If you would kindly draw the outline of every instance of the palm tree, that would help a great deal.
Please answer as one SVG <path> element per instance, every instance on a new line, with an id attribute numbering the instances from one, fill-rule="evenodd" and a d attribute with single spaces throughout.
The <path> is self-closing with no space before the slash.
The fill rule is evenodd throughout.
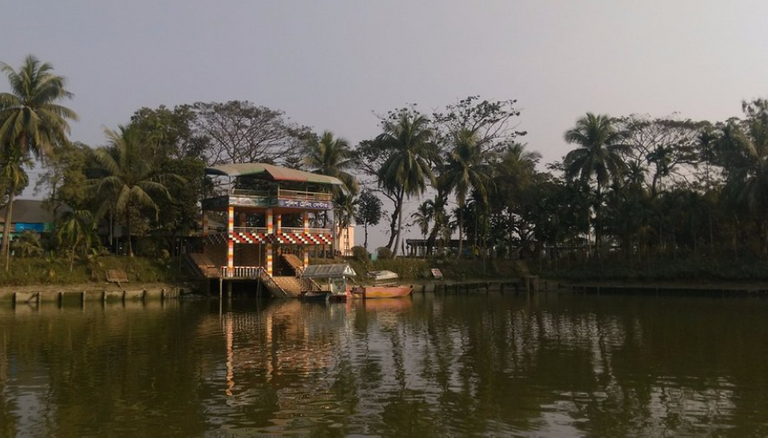
<path id="1" fill-rule="evenodd" d="M 628 146 L 623 143 L 625 136 L 614 127 L 613 119 L 606 115 L 595 115 L 588 112 L 585 117 L 578 120 L 575 127 L 567 131 L 564 136 L 565 140 L 569 143 L 574 143 L 580 146 L 567 154 L 564 160 L 565 174 L 567 178 L 572 179 L 578 176 L 584 184 L 589 184 L 595 178 L 595 192 L 596 196 L 595 205 L 596 220 L 595 227 L 595 249 L 598 256 L 602 243 L 602 188 L 608 186 L 611 179 L 619 178 L 622 174 L 625 166 L 622 154 L 628 150 Z"/>
<path id="2" fill-rule="evenodd" d="M 77 115 L 71 110 L 58 104 L 59 100 L 71 98 L 73 95 L 65 89 L 66 81 L 64 77 L 53 74 L 51 65 L 40 61 L 30 54 L 18 71 L 2 62 L 2 70 L 8 78 L 11 89 L 11 93 L 0 93 L 0 147 L 3 151 L 5 172 L 18 172 L 25 159 L 31 154 L 40 159 L 46 159 L 56 145 L 67 141 L 66 136 L 70 130 L 68 120 L 77 120 Z M 12 206 L 18 186 L 9 186 L 9 200 L 6 212 L 5 225 L 10 226 L 12 218 Z M 10 254 L 8 242 L 10 233 L 4 231 L 2 239 L 2 250 L 6 259 L 6 271 L 8 270 Z M 20 168 L 11 171 L 8 166 Z"/>
<path id="3" fill-rule="evenodd" d="M 476 192 L 483 206 L 488 206 L 488 190 L 492 182 L 492 168 L 488 163 L 488 156 L 484 153 L 476 135 L 471 131 L 463 129 L 454 136 L 454 147 L 449 155 L 443 172 L 440 177 L 442 183 L 451 191 L 455 191 L 458 205 L 458 216 L 459 242 L 458 255 L 461 256 L 463 248 L 463 214 L 468 194 Z"/>
<path id="4" fill-rule="evenodd" d="M 726 184 L 723 191 L 726 198 L 736 205 L 744 206 L 756 221 L 759 229 L 762 253 L 768 252 L 768 187 L 768 99 L 758 99 L 752 102 L 743 102 L 742 107 L 747 116 L 744 122 L 731 121 L 722 128 L 718 142 L 719 160 L 725 170 Z"/>
<path id="5" fill-rule="evenodd" d="M 357 194 L 359 190 L 359 185 L 355 177 L 346 171 L 353 166 L 354 162 L 352 158 L 353 153 L 346 139 L 338 137 L 334 137 L 333 133 L 329 131 L 324 131 L 320 138 L 308 144 L 305 151 L 304 163 L 314 173 L 335 177 L 341 180 L 352 194 Z"/>
<path id="6" fill-rule="evenodd" d="M 414 221 L 413 223 L 418 226 L 421 233 L 425 240 L 430 230 L 430 223 L 433 219 L 434 211 L 432 205 L 432 200 L 427 200 L 420 204 L 416 212 L 412 213 L 411 217 Z"/>
<path id="7" fill-rule="evenodd" d="M 83 255 L 87 255 L 88 251 L 96 237 L 95 221 L 92 213 L 87 210 L 79 210 L 65 213 L 60 223 L 57 227 L 55 235 L 59 243 L 70 248 L 70 271 L 72 270 L 74 259 L 79 246 Z"/>
<path id="8" fill-rule="evenodd" d="M 90 181 L 97 195 L 102 201 L 98 216 L 109 210 L 125 215 L 128 241 L 128 253 L 132 258 L 133 254 L 131 239 L 131 213 L 143 208 L 154 209 L 156 216 L 159 210 L 154 197 L 161 196 L 166 199 L 170 199 L 169 193 L 163 182 L 168 178 L 172 178 L 182 181 L 182 178 L 174 174 L 161 174 L 154 166 L 153 162 L 143 159 L 142 150 L 137 133 L 129 127 L 120 126 L 118 131 L 113 131 L 107 128 L 105 132 L 109 140 L 109 146 L 95 150 L 96 160 L 104 176 Z"/>
<path id="9" fill-rule="evenodd" d="M 391 153 L 378 172 L 379 185 L 392 194 L 395 202 L 395 210 L 394 214 L 397 218 L 397 228 L 394 242 L 393 255 L 396 256 L 399 247 L 402 228 L 402 211 L 404 200 L 414 195 L 423 193 L 426 189 L 428 181 L 434 184 L 435 180 L 430 164 L 439 160 L 438 152 L 432 140 L 434 133 L 428 126 L 429 122 L 424 116 L 406 111 L 401 111 L 395 119 L 384 122 L 384 132 L 375 139 Z"/>
<path id="10" fill-rule="evenodd" d="M 354 218 L 356 201 L 354 195 L 346 193 L 339 192 L 334 200 L 334 214 L 339 232 L 344 232 L 346 237 L 345 242 L 345 248 L 339 248 L 339 250 L 343 250 L 344 255 L 348 255 L 349 249 L 349 227 L 351 226 L 353 218 Z"/>
<path id="11" fill-rule="evenodd" d="M 325 131 L 318 139 L 307 144 L 305 151 L 304 164 L 314 173 L 338 178 L 343 182 L 348 193 L 342 193 L 334 187 L 334 195 L 337 201 L 333 223 L 333 230 L 342 229 L 348 227 L 351 220 L 347 220 L 346 227 L 342 226 L 343 219 L 339 215 L 343 209 L 339 209 L 338 201 L 351 202 L 351 198 L 359 192 L 359 185 L 355 177 L 346 171 L 353 166 L 352 152 L 346 139 L 334 136 L 331 131 Z"/>

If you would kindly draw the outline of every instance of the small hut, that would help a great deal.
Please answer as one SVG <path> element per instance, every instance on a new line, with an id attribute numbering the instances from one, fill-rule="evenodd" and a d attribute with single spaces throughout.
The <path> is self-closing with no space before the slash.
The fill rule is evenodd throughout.
<path id="1" fill-rule="evenodd" d="M 348 288 L 348 278 L 356 276 L 355 271 L 345 262 L 340 264 L 328 264 L 310 265 L 305 268 L 301 274 L 302 280 L 310 280 L 316 283 L 322 291 L 330 292 L 333 295 L 345 295 Z"/>

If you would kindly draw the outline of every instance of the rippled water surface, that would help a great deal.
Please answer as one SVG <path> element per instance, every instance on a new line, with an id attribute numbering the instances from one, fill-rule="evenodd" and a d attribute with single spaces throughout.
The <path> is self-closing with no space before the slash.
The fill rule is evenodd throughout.
<path id="1" fill-rule="evenodd" d="M 768 436 L 768 304 L 765 300 L 612 296 L 541 295 L 530 299 L 491 293 L 487 295 L 416 295 L 411 299 L 325 304 L 290 301 L 185 301 L 73 305 L 0 307 L 0 435 L 59 436 L 179 436 L 285 434 L 307 435 L 448 436 L 462 435 L 529 436 Z"/>

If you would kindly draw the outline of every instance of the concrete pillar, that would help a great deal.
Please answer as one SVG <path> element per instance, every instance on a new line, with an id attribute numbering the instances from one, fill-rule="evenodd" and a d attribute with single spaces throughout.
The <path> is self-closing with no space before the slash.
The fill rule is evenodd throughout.
<path id="1" fill-rule="evenodd" d="M 268 209 L 266 213 L 266 218 L 267 234 L 273 234 L 273 211 L 272 209 Z"/>
<path id="2" fill-rule="evenodd" d="M 276 233 L 281 233 L 282 229 L 282 216 L 281 214 L 277 214 L 275 215 L 276 229 Z"/>
<path id="3" fill-rule="evenodd" d="M 304 233 L 309 233 L 309 212 L 305 210 L 302 214 L 303 224 Z M 305 269 L 309 264 L 309 247 L 305 245 L 302 247 L 303 253 L 303 262 Z"/>
<path id="4" fill-rule="evenodd" d="M 234 230 L 234 206 L 228 206 L 228 239 L 227 262 L 227 271 L 229 276 L 233 276 L 234 260 L 234 236 L 233 238 Z"/>
<path id="5" fill-rule="evenodd" d="M 203 210 L 202 215 L 202 234 L 203 238 L 208 236 L 209 229 L 207 212 Z"/>
<path id="6" fill-rule="evenodd" d="M 267 274 L 271 276 L 273 273 L 273 246 L 272 244 L 268 244 L 266 245 L 266 249 L 267 267 L 266 265 Z"/>

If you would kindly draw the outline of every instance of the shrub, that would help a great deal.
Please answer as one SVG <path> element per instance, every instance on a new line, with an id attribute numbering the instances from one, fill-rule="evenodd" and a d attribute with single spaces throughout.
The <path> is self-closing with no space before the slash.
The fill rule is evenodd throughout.
<path id="1" fill-rule="evenodd" d="M 392 252 L 389 248 L 385 247 L 380 247 L 378 248 L 377 249 L 377 258 L 380 259 L 390 259 L 394 256 Z"/>
<path id="2" fill-rule="evenodd" d="M 369 254 L 367 250 L 363 247 L 361 246 L 354 246 L 352 249 L 352 254 L 354 259 L 360 261 L 368 261 L 369 259 Z"/>

